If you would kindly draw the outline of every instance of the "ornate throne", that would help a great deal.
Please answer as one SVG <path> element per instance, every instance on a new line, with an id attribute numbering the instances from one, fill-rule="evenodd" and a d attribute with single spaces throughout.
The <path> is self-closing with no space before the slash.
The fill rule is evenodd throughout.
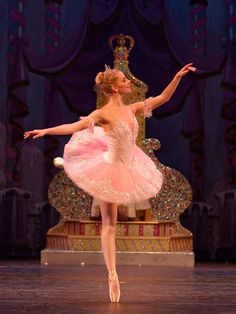
<path id="1" fill-rule="evenodd" d="M 148 206 L 141 207 L 143 215 L 139 213 L 131 220 L 125 217 L 124 221 L 118 221 L 116 241 L 117 249 L 117 264 L 131 264 L 177 266 L 194 266 L 194 255 L 192 249 L 192 233 L 180 225 L 179 216 L 190 204 L 192 197 L 191 187 L 185 177 L 177 171 L 161 164 L 153 152 L 161 147 L 158 139 L 145 139 L 145 121 L 144 117 L 139 117 L 140 130 L 137 143 L 152 159 L 165 178 L 161 193 L 149 200 Z M 41 252 L 41 264 L 105 264 L 101 251 L 100 236 L 102 224 L 100 220 L 91 219 L 92 197 L 77 187 L 70 181 L 62 170 L 52 181 L 49 188 L 49 201 L 61 215 L 59 223 L 48 231 L 46 249 Z M 124 100 L 128 103 L 143 100 L 148 89 L 147 85 L 135 77 L 130 71 L 128 57 L 134 45 L 134 41 L 132 37 L 121 34 L 109 37 L 109 42 L 114 54 L 114 67 L 119 69 L 132 81 L 132 93 Z M 97 107 L 102 106 L 106 101 L 105 97 L 96 90 L 97 96 Z"/>

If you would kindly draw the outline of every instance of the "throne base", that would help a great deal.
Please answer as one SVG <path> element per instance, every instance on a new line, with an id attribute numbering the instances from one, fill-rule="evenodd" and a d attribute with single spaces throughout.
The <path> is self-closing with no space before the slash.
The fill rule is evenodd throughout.
<path id="1" fill-rule="evenodd" d="M 175 266 L 186 267 L 194 267 L 194 252 L 183 252 L 117 252 L 116 259 L 118 265 L 154 266 L 162 266 L 171 267 Z M 72 265 L 76 266 L 95 265 L 105 265 L 104 259 L 101 251 L 73 251 L 65 250 L 46 249 L 41 252 L 41 265 Z"/>
<path id="2" fill-rule="evenodd" d="M 194 254 L 192 250 L 192 234 L 174 221 L 148 222 L 143 222 L 118 222 L 116 233 L 117 265 L 151 265 L 156 266 L 185 266 L 194 267 Z M 101 250 L 101 232 L 102 226 L 101 222 L 91 221 L 68 220 L 62 222 L 48 231 L 47 238 L 47 248 L 41 252 L 41 265 L 104 265 L 104 259 Z"/>

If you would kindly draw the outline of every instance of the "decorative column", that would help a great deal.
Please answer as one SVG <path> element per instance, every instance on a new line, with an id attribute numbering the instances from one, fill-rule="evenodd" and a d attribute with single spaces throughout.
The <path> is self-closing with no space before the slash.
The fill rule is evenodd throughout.
<path id="1" fill-rule="evenodd" d="M 5 170 L 6 154 L 5 154 L 6 136 L 6 129 L 2 122 L 0 120 L 0 190 L 4 188 L 5 188 L 6 183 Z"/>
<path id="2" fill-rule="evenodd" d="M 192 97 L 192 102 L 190 99 L 191 106 L 187 117 L 187 121 L 185 121 L 185 128 L 184 132 L 185 136 L 189 138 L 190 162 L 190 172 L 191 184 L 193 188 L 195 200 L 201 200 L 204 196 L 204 173 L 205 161 L 204 142 L 205 140 L 203 114 L 205 99 L 204 93 L 205 89 L 205 81 L 196 77 L 193 83 L 193 87 L 190 98 Z M 192 45 L 193 61 L 203 57 L 205 55 L 206 45 L 207 23 L 206 10 L 206 6 L 201 4 L 195 4 L 191 10 Z"/>
<path id="3" fill-rule="evenodd" d="M 8 95 L 6 103 L 7 109 L 7 122 L 6 126 L 7 130 L 6 159 L 6 178 L 8 186 L 19 186 L 18 165 L 17 166 L 20 153 L 21 145 L 23 141 L 23 135 L 24 131 L 23 124 L 23 119 L 28 113 L 28 108 L 26 100 L 26 92 L 23 87 L 28 84 L 27 68 L 25 63 L 24 54 L 24 49 L 27 43 L 24 37 L 26 22 L 24 14 L 27 3 L 27 0 L 16 0 L 10 2 L 8 11 L 9 19 L 8 44 Z"/>
<path id="4" fill-rule="evenodd" d="M 61 11 L 61 7 L 62 1 L 55 0 L 51 1 L 47 0 L 49 1 L 45 1 L 46 5 L 45 26 L 45 54 L 52 54 L 57 51 L 60 45 L 60 33 L 61 27 L 60 23 Z M 46 77 L 45 84 L 45 92 L 44 96 L 45 106 L 45 128 L 51 127 L 57 125 L 61 123 L 60 100 L 59 92 L 57 86 L 56 78 Z M 47 182 L 49 183 L 57 171 L 53 164 L 53 159 L 59 154 L 60 142 L 58 137 L 54 136 L 49 137 L 45 138 L 45 153 L 47 161 L 46 167 L 47 171 Z M 56 97 L 57 101 L 54 101 Z M 55 107 L 55 103 L 57 104 Z"/>
<path id="5" fill-rule="evenodd" d="M 226 181 L 228 187 L 235 187 L 236 177 L 236 148 L 235 144 L 236 140 L 236 95 L 235 70 L 236 48 L 235 44 L 236 36 L 236 0 L 225 0 L 226 12 L 227 19 L 226 20 L 226 36 L 223 43 L 224 45 L 228 46 L 228 57 L 224 76 L 223 81 L 223 86 L 226 87 L 224 93 L 222 111 L 222 117 L 226 120 L 225 125 L 225 131 L 226 153 L 226 165 L 225 163 Z"/>

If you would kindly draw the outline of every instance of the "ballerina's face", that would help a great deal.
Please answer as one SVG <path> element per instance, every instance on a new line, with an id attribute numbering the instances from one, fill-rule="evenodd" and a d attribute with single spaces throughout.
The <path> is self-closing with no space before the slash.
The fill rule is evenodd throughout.
<path id="1" fill-rule="evenodd" d="M 118 93 L 123 94 L 127 94 L 131 92 L 131 82 L 120 70 L 117 74 L 117 81 L 115 85 L 116 88 Z"/>

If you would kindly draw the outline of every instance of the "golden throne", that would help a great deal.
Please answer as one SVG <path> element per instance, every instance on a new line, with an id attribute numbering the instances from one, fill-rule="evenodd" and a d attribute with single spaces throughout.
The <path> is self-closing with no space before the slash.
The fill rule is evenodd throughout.
<path id="1" fill-rule="evenodd" d="M 179 216 L 190 204 L 192 197 L 191 187 L 185 177 L 177 171 L 161 164 L 153 152 L 161 147 L 158 139 L 145 139 L 145 120 L 141 115 L 138 119 L 140 130 L 137 143 L 152 159 L 165 178 L 161 192 L 155 197 L 150 200 L 150 208 L 143 208 L 144 215 L 137 214 L 134 220 L 118 221 L 116 238 L 117 254 L 117 264 L 132 264 L 176 266 L 194 266 L 194 255 L 192 251 L 192 233 L 180 225 Z M 46 249 L 41 252 L 41 264 L 104 264 L 100 243 L 101 221 L 91 219 L 92 197 L 87 194 L 72 183 L 62 170 L 52 181 L 49 188 L 49 201 L 61 215 L 59 223 L 48 231 Z M 124 101 L 128 103 L 144 100 L 148 89 L 147 85 L 135 77 L 130 71 L 128 57 L 134 45 L 134 38 L 120 34 L 109 37 L 109 42 L 114 54 L 114 67 L 119 69 L 132 81 L 132 92 Z M 106 101 L 105 96 L 96 91 L 97 95 L 97 107 L 102 106 Z"/>

